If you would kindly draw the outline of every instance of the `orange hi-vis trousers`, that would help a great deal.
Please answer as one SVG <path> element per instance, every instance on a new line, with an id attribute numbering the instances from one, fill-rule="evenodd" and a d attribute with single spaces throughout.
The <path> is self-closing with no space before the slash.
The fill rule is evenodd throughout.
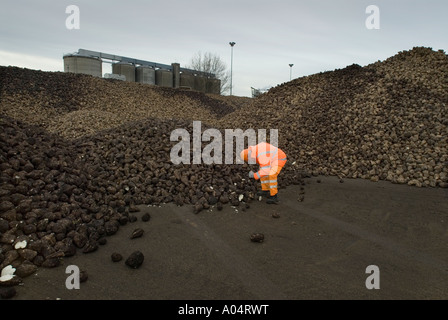
<path id="1" fill-rule="evenodd" d="M 270 192 L 270 196 L 275 196 L 278 192 L 278 188 L 277 177 L 283 167 L 278 166 L 276 167 L 271 168 L 270 173 L 269 175 L 260 178 L 261 186 L 262 190 L 264 191 L 268 191 Z"/>
<path id="2" fill-rule="evenodd" d="M 256 163 L 261 167 L 258 172 L 254 173 L 254 177 L 256 180 L 260 179 L 261 185 L 263 191 L 269 191 L 271 196 L 275 196 L 278 192 L 278 188 L 277 177 L 287 160 L 286 155 L 282 150 L 265 142 L 263 142 L 253 146 L 248 146 L 247 158 L 250 160 L 256 159 Z"/>

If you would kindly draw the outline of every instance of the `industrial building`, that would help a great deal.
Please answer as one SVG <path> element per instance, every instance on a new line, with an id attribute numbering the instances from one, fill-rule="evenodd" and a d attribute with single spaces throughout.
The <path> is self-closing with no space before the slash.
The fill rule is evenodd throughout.
<path id="1" fill-rule="evenodd" d="M 102 70 L 102 65 L 104 62 L 112 64 L 112 74 L 104 74 L 105 78 L 119 79 L 132 82 L 136 82 L 164 87 L 189 89 L 205 93 L 220 94 L 221 81 L 214 74 L 202 72 L 185 68 L 181 68 L 179 63 L 174 63 L 168 65 L 126 57 L 82 49 L 79 49 L 77 53 L 69 54 L 63 56 L 64 64 L 64 72 L 68 72 L 86 74 L 98 77 L 103 77 Z"/>

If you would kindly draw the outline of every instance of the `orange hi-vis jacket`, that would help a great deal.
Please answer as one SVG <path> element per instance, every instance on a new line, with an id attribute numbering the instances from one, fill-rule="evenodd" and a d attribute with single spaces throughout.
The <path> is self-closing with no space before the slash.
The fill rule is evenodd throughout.
<path id="1" fill-rule="evenodd" d="M 263 142 L 253 146 L 248 147 L 248 159 L 249 163 L 254 160 L 260 166 L 260 170 L 254 174 L 254 178 L 257 180 L 267 176 L 273 176 L 278 174 L 279 170 L 286 164 L 287 158 L 286 154 L 280 149 L 266 142 Z"/>

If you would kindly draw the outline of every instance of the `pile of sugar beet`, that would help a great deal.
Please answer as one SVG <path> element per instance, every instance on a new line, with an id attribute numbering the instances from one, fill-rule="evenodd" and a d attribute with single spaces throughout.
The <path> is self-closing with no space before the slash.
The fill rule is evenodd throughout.
<path id="1" fill-rule="evenodd" d="M 312 174 L 337 176 L 344 178 L 360 178 L 375 181 L 381 180 L 421 187 L 448 187 L 448 56 L 441 50 L 435 51 L 430 48 L 416 47 L 411 50 L 401 52 L 383 61 L 379 61 L 363 67 L 355 64 L 345 68 L 302 77 L 276 87 L 254 100 L 252 104 L 231 113 L 221 120 L 226 127 L 236 123 L 242 128 L 268 128 L 274 125 L 279 131 L 279 143 L 287 153 L 289 158 L 294 159 L 296 168 L 307 168 Z"/>
<path id="2" fill-rule="evenodd" d="M 224 205 L 245 206 L 253 199 L 259 184 L 246 178 L 248 170 L 256 168 L 245 165 L 174 165 L 170 160 L 171 142 L 169 133 L 178 128 L 187 129 L 192 137 L 192 120 L 202 120 L 202 131 L 210 127 L 221 129 L 279 129 L 279 146 L 287 153 L 289 161 L 279 178 L 280 188 L 293 184 L 303 184 L 308 174 L 390 181 L 422 187 L 448 187 L 448 58 L 444 52 L 418 47 L 365 67 L 353 65 L 346 68 L 300 78 L 280 85 L 255 99 L 207 95 L 200 93 L 95 78 L 90 76 L 36 71 L 11 67 L 0 67 L 0 270 L 11 264 L 16 270 L 16 277 L 6 285 L 15 285 L 41 267 L 59 266 L 63 258 L 76 254 L 93 252 L 122 226 L 135 220 L 138 205 L 159 205 L 172 202 L 178 205 L 188 205 L 196 214 L 215 206 L 219 211 Z"/>
<path id="3" fill-rule="evenodd" d="M 105 239 L 118 231 L 119 227 L 135 220 L 134 212 L 140 204 L 155 205 L 173 202 L 178 205 L 190 205 L 196 214 L 213 206 L 220 210 L 225 205 L 238 206 L 243 203 L 245 209 L 249 201 L 255 198 L 257 187 L 255 183 L 246 178 L 249 167 L 245 165 L 204 165 L 173 165 L 170 160 L 170 151 L 174 143 L 169 140 L 171 131 L 178 128 L 188 128 L 192 135 L 192 126 L 190 122 L 147 119 L 104 131 L 93 136 L 68 141 L 37 126 L 27 124 L 2 115 L 0 134 L 1 183 L 0 188 L 0 269 L 12 264 L 16 271 L 15 282 L 34 273 L 38 267 L 55 267 L 61 264 L 61 258 L 73 255 L 78 251 L 87 253 L 95 251 Z M 283 186 L 303 183 L 302 174 L 286 170 L 280 181 Z M 26 248 L 17 247 L 26 240 Z"/>

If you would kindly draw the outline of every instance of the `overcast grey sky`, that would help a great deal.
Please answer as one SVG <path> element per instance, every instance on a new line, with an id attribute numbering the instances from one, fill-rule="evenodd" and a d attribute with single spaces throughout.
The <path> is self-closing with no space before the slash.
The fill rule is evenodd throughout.
<path id="1" fill-rule="evenodd" d="M 251 87 L 260 88 L 273 86 L 289 81 L 292 62 L 292 78 L 345 67 L 355 62 L 363 66 L 389 57 L 402 50 L 408 50 L 415 46 L 425 46 L 448 51 L 448 0 L 312 0 L 149 0 L 106 1 L 80 0 L 0 0 L 0 65 L 12 65 L 48 71 L 63 71 L 63 54 L 75 52 L 80 48 L 119 55 L 166 64 L 177 62 L 183 66 L 187 65 L 197 51 L 211 52 L 220 56 L 230 69 L 231 48 L 228 42 L 235 41 L 233 67 L 233 95 L 251 96 Z M 70 30 L 66 28 L 66 8 L 70 5 L 77 5 L 80 11 L 80 30 Z M 370 5 L 376 5 L 380 11 L 380 30 L 369 30 L 364 23 L 370 15 L 365 9 Z M 104 65 L 103 73 L 110 72 L 110 65 Z"/>

